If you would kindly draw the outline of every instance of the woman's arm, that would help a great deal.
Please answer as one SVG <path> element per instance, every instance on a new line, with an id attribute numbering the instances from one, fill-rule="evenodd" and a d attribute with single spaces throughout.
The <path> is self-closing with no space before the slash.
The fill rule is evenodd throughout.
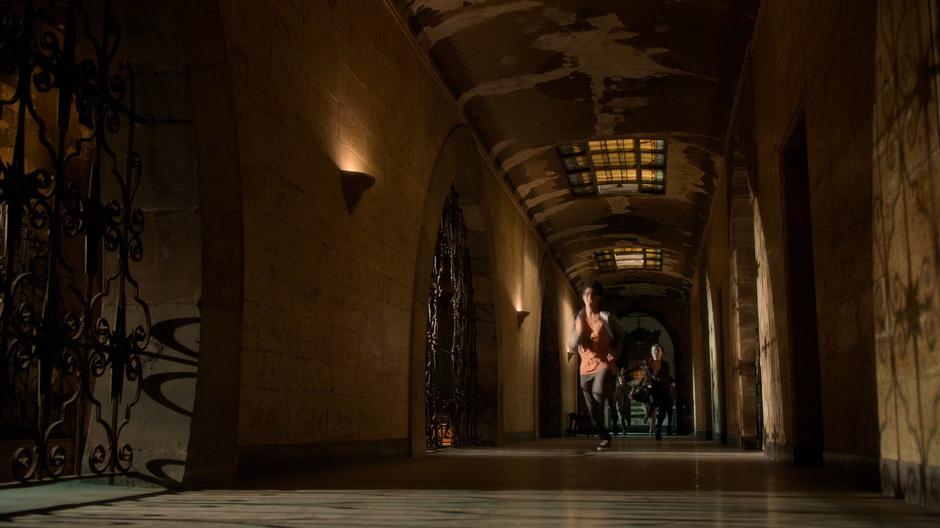
<path id="1" fill-rule="evenodd" d="M 579 311 L 575 318 L 573 327 L 567 343 L 567 357 L 569 361 L 577 354 L 579 345 L 581 340 L 581 334 L 583 331 L 583 312 Z"/>

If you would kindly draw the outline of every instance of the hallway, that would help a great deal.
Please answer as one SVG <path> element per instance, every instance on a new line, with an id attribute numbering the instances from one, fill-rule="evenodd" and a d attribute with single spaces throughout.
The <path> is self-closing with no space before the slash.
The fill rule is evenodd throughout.
<path id="1" fill-rule="evenodd" d="M 676 526 L 867 527 L 938 526 L 940 514 L 863 490 L 857 482 L 816 468 L 797 468 L 772 463 L 759 453 L 747 453 L 685 438 L 670 438 L 659 444 L 641 437 L 619 438 L 610 451 L 597 452 L 591 439 L 561 439 L 527 443 L 509 448 L 485 448 L 445 451 L 414 460 L 386 462 L 243 482 L 237 488 L 174 492 L 141 491 L 143 498 L 118 498 L 106 504 L 52 510 L 40 514 L 0 516 L 0 522 L 10 520 L 13 526 L 50 526 L 91 527 L 111 523 L 123 526 L 369 526 Z M 108 498 L 109 487 L 85 484 L 99 493 L 84 500 L 90 503 Z M 0 494 L 0 512 L 10 512 L 17 495 Z"/>
<path id="2" fill-rule="evenodd" d="M 0 514 L 21 525 L 513 525 L 614 525 L 940 526 L 940 32 L 940 0 L 69 0 L 17 0 L 0 4 Z M 661 443 L 645 436 L 609 437 L 619 432 L 662 434 Z"/>

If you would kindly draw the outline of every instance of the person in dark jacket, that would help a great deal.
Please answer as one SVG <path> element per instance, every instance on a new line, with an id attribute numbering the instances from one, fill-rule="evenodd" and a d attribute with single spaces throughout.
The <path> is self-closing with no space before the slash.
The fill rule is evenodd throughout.
<path id="1" fill-rule="evenodd" d="M 647 359 L 645 369 L 644 385 L 648 392 L 649 402 L 647 406 L 647 417 L 650 423 L 650 436 L 656 435 L 656 440 L 661 440 L 662 423 L 673 405 L 671 393 L 675 384 L 669 372 L 669 364 L 663 357 L 663 348 L 658 344 L 654 344 L 651 348 L 651 358 Z"/>

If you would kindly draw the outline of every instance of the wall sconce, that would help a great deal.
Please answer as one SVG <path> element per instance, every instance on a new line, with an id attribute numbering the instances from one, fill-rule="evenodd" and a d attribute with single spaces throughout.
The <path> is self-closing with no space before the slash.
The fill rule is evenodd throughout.
<path id="1" fill-rule="evenodd" d="M 530 312 L 522 310 L 517 310 L 517 322 L 520 329 L 524 321 L 530 314 Z"/>
<path id="2" fill-rule="evenodd" d="M 366 191 L 372 187 L 375 183 L 375 178 L 367 174 L 361 172 L 340 170 L 343 194 L 347 204 L 349 212 L 352 213 L 358 203 Z"/>

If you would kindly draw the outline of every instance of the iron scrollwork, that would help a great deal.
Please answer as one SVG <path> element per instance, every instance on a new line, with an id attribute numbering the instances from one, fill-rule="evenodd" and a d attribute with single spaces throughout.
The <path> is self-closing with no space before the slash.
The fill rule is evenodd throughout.
<path id="1" fill-rule="evenodd" d="M 426 358 L 426 436 L 428 449 L 474 445 L 478 443 L 478 411 L 476 334 L 471 262 L 467 231 L 459 205 L 457 193 L 452 189 L 444 207 L 434 256 L 428 310 L 428 324 Z"/>
<path id="2" fill-rule="evenodd" d="M 0 214 L 3 253 L 0 265 L 0 444 L 8 455 L 9 468 L 0 468 L 6 480 L 33 481 L 83 473 L 83 464 L 92 474 L 113 476 L 131 471 L 134 450 L 122 437 L 141 394 L 142 354 L 150 340 L 150 314 L 130 267 L 143 258 L 144 213 L 133 204 L 142 178 L 141 159 L 134 146 L 135 125 L 143 121 L 136 109 L 134 69 L 118 58 L 122 35 L 107 0 L 87 4 L 78 0 L 26 1 L 0 14 Z M 87 449 L 86 438 L 101 438 Z"/>

